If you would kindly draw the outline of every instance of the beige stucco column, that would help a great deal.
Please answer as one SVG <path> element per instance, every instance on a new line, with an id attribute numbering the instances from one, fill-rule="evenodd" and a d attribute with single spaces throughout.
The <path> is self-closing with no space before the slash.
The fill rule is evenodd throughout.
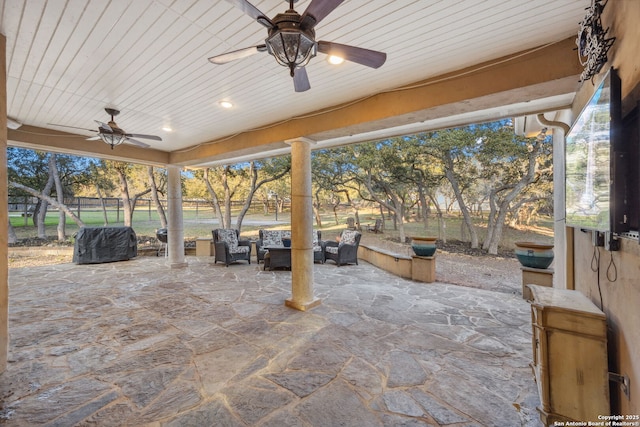
<path id="1" fill-rule="evenodd" d="M 182 205 L 181 169 L 175 166 L 167 166 L 168 174 L 167 194 L 168 216 L 167 232 L 168 236 L 168 241 L 167 245 L 170 267 L 173 268 L 181 268 L 187 266 L 184 253 L 184 231 Z"/>
<path id="2" fill-rule="evenodd" d="M 285 305 L 303 311 L 308 310 L 320 304 L 321 300 L 314 298 L 313 285 L 314 280 L 313 273 L 314 268 L 312 239 L 313 225 L 311 179 L 311 146 L 314 141 L 303 138 L 286 141 L 291 145 L 291 192 L 292 196 L 291 215 L 292 243 L 291 247 L 292 269 L 292 297 L 285 301 Z"/>
<path id="3" fill-rule="evenodd" d="M 0 373 L 6 371 L 8 352 L 8 241 L 7 231 L 8 219 L 8 198 L 7 175 L 7 105 L 6 82 L 6 39 L 4 35 L 0 34 L 0 223 L 4 228 L 4 232 L 0 233 Z"/>

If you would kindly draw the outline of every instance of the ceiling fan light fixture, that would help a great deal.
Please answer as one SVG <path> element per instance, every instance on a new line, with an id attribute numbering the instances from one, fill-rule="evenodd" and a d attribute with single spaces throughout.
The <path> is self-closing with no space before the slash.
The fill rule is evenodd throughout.
<path id="1" fill-rule="evenodd" d="M 229 101 L 223 100 L 224 101 L 220 101 L 219 104 L 222 108 L 229 109 L 233 107 L 233 103 Z"/>
<path id="2" fill-rule="evenodd" d="M 266 41 L 268 47 L 278 63 L 289 68 L 295 68 L 307 65 L 311 58 L 317 55 L 317 46 L 314 40 L 309 38 L 303 32 L 292 32 L 278 31 Z"/>
<path id="3" fill-rule="evenodd" d="M 317 55 L 317 44 L 315 40 L 315 32 L 311 29 L 303 30 L 300 26 L 300 16 L 295 11 L 291 10 L 283 14 L 278 15 L 273 19 L 275 25 L 269 32 L 268 38 L 265 40 L 268 51 L 275 57 L 277 62 L 281 65 L 290 68 L 292 77 L 295 69 L 307 65 L 311 58 Z"/>
<path id="4" fill-rule="evenodd" d="M 104 133 L 100 133 L 99 136 L 102 141 L 111 146 L 112 150 L 115 146 L 122 144 L 126 139 L 125 135 L 114 134 Z"/>

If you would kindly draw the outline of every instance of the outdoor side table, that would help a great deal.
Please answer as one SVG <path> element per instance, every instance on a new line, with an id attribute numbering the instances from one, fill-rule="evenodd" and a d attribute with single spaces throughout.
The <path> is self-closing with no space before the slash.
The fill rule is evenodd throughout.
<path id="1" fill-rule="evenodd" d="M 273 247 L 267 247 L 268 251 L 264 259 L 264 270 L 272 270 L 276 268 L 284 268 L 291 269 L 291 247 L 279 247 L 275 246 Z"/>

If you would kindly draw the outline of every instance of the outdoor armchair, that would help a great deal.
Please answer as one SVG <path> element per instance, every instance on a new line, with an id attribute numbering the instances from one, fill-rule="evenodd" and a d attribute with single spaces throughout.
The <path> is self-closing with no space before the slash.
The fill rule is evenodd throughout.
<path id="1" fill-rule="evenodd" d="M 212 231 L 215 250 L 215 263 L 222 262 L 227 266 L 231 263 L 239 261 L 247 261 L 249 265 L 251 262 L 251 244 L 249 240 L 239 240 L 239 231 L 235 229 L 216 229 Z"/>
<path id="2" fill-rule="evenodd" d="M 357 253 L 361 236 L 360 232 L 352 230 L 343 230 L 341 234 L 339 242 L 333 241 L 329 241 L 325 242 L 324 258 L 325 262 L 329 259 L 333 260 L 338 266 L 345 264 L 353 263 L 358 264 Z"/>
<path id="3" fill-rule="evenodd" d="M 383 233 L 383 228 L 384 224 L 382 219 L 379 218 L 375 220 L 375 224 L 373 225 L 367 225 L 367 231 L 370 232 L 379 233 Z"/>

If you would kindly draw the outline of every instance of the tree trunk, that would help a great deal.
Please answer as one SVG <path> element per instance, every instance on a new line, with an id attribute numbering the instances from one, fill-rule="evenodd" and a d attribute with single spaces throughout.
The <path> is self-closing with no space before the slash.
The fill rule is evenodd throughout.
<path id="1" fill-rule="evenodd" d="M 424 189 L 421 185 L 418 189 L 419 193 L 419 201 L 420 205 L 419 214 L 421 220 L 422 220 L 425 231 L 427 231 L 429 226 L 429 206 L 427 198 L 425 194 Z"/>
<path id="2" fill-rule="evenodd" d="M 400 203 L 398 211 L 396 215 L 398 219 L 398 225 L 399 239 L 401 243 L 405 243 L 406 241 L 406 237 L 404 225 L 404 219 L 405 209 L 404 204 Z"/>
<path id="3" fill-rule="evenodd" d="M 8 244 L 14 244 L 18 241 L 17 236 L 9 218 L 8 225 Z"/>
<path id="4" fill-rule="evenodd" d="M 508 211 L 508 201 L 506 203 L 500 206 L 496 219 L 494 233 L 489 246 L 488 247 L 488 253 L 490 254 L 497 255 L 498 251 L 498 247 L 501 237 L 504 226 L 506 215 Z"/>
<path id="5" fill-rule="evenodd" d="M 224 203 L 225 211 L 223 217 L 224 217 L 223 224 L 223 228 L 231 228 L 231 201 L 232 193 L 228 181 L 228 173 L 229 167 L 225 166 L 223 170 L 222 178 L 222 182 L 224 191 Z"/>
<path id="6" fill-rule="evenodd" d="M 454 174 L 452 166 L 445 168 L 445 175 L 452 187 L 461 212 L 462 213 L 465 225 L 470 234 L 471 248 L 478 248 L 479 245 L 478 240 L 478 236 L 473 223 L 469 210 L 464 201 L 459 185 L 458 181 Z"/>
<path id="7" fill-rule="evenodd" d="M 103 214 L 104 222 L 103 226 L 107 226 L 109 222 L 108 221 L 108 217 L 107 213 L 106 206 L 101 190 L 98 184 L 96 184 L 96 189 L 100 202 Z"/>
<path id="8" fill-rule="evenodd" d="M 321 202 L 319 193 L 319 189 L 315 194 L 315 203 L 313 203 L 313 211 L 316 222 L 316 225 L 318 228 L 322 228 L 322 221 L 320 213 L 321 206 Z"/>
<path id="9" fill-rule="evenodd" d="M 496 197 L 495 191 L 491 190 L 489 198 L 490 208 L 490 212 L 488 217 L 487 228 L 487 234 L 483 243 L 483 249 L 488 250 L 491 244 L 494 235 L 496 222 L 495 219 L 497 214 Z"/>
<path id="10" fill-rule="evenodd" d="M 46 239 L 46 228 L 45 221 L 48 208 L 48 202 L 47 198 L 50 196 L 51 190 L 54 185 L 54 178 L 52 173 L 50 171 L 49 176 L 47 183 L 41 193 L 42 197 L 40 197 L 41 202 L 39 207 L 37 210 L 37 215 L 34 211 L 34 217 L 36 221 L 38 237 L 42 239 Z"/>
<path id="11" fill-rule="evenodd" d="M 123 172 L 119 171 L 118 172 L 120 183 L 120 190 L 123 208 L 123 220 L 124 226 L 131 226 L 132 218 L 131 206 L 131 202 L 129 193 L 128 188 L 128 184 Z"/>
<path id="12" fill-rule="evenodd" d="M 116 168 L 120 183 L 120 191 L 121 197 L 123 204 L 124 226 L 132 227 L 132 214 L 133 214 L 128 186 L 127 179 L 124 173 L 120 168 Z"/>
<path id="13" fill-rule="evenodd" d="M 367 179 L 364 180 L 364 184 L 375 201 L 382 207 L 383 206 L 393 213 L 394 229 L 398 230 L 399 234 L 399 239 L 401 243 L 405 243 L 406 239 L 403 217 L 404 217 L 405 205 L 399 197 L 387 189 L 386 194 L 390 197 L 390 201 L 388 203 L 377 196 L 373 188 L 371 180 L 371 175 L 368 175 Z"/>
<path id="14" fill-rule="evenodd" d="M 516 183 L 512 185 L 502 187 L 494 190 L 497 197 L 501 191 L 506 191 L 507 193 L 498 204 L 498 214 L 496 218 L 494 228 L 488 248 L 489 254 L 497 254 L 498 245 L 501 239 L 503 227 L 510 204 L 527 186 L 535 181 L 537 156 L 542 148 L 542 140 L 537 140 L 528 156 L 527 173 Z"/>
<path id="15" fill-rule="evenodd" d="M 289 169 L 288 169 L 262 180 L 258 181 L 258 168 L 255 167 L 255 163 L 251 161 L 249 170 L 250 178 L 250 191 L 240 212 L 238 215 L 236 226 L 238 230 L 241 230 L 242 222 L 251 205 L 254 196 L 259 188 L 268 183 L 278 180 L 288 173 Z M 285 203 L 283 199 L 281 203 Z"/>
<path id="16" fill-rule="evenodd" d="M 496 217 L 494 228 L 488 248 L 489 254 L 497 254 L 498 245 L 501 239 L 504 224 L 509 208 L 509 206 L 514 199 L 526 186 L 529 182 L 533 180 L 533 173 L 531 173 L 530 179 L 524 179 L 519 182 L 512 188 L 510 190 L 500 203 L 498 207 L 498 213 Z"/>
<path id="17" fill-rule="evenodd" d="M 17 188 L 27 192 L 40 199 L 44 200 L 53 206 L 64 211 L 79 227 L 84 227 L 85 225 L 83 221 L 78 217 L 65 205 L 61 205 L 54 199 L 41 193 L 36 190 L 18 183 L 10 181 L 8 184 L 11 187 Z"/>
<path id="18" fill-rule="evenodd" d="M 56 155 L 52 153 L 49 159 L 49 168 L 50 172 L 53 176 L 56 190 L 57 199 L 59 204 L 64 204 L 64 194 L 62 185 L 56 163 Z M 66 216 L 63 210 L 59 210 L 59 218 L 57 228 L 58 240 L 63 242 L 66 238 Z"/>
<path id="19" fill-rule="evenodd" d="M 224 228 L 224 222 L 218 197 L 209 180 L 209 174 L 210 168 L 205 168 L 203 178 L 208 191 L 211 198 L 211 203 L 213 207 L 214 211 L 214 217 L 217 216 L 219 225 L 220 228 Z"/>
<path id="20" fill-rule="evenodd" d="M 154 173 L 154 169 L 152 166 L 148 166 L 147 169 L 151 194 L 152 199 L 156 207 L 160 219 L 161 227 L 159 228 L 167 228 L 167 220 L 165 212 L 163 207 L 159 199 L 157 186 L 155 180 Z"/>
<path id="21" fill-rule="evenodd" d="M 443 217 L 443 213 L 436 199 L 432 195 L 428 195 L 434 205 L 436 209 L 438 219 L 439 233 L 439 238 L 443 243 L 447 243 L 446 228 L 446 223 Z"/>
<path id="22" fill-rule="evenodd" d="M 241 231 L 242 224 L 244 217 L 248 211 L 251 205 L 254 195 L 258 188 L 258 172 L 256 168 L 254 162 L 250 162 L 250 168 L 249 172 L 250 180 L 250 185 L 249 192 L 246 198 L 242 208 L 238 215 L 236 222 L 236 229 Z"/>

